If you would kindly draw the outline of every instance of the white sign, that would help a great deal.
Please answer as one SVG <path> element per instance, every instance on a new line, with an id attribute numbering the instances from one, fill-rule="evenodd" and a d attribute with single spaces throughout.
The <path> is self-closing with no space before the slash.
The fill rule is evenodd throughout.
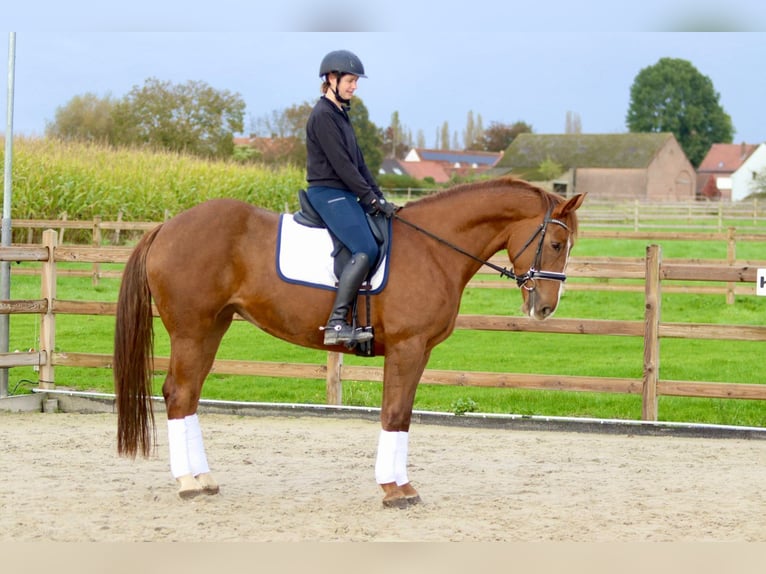
<path id="1" fill-rule="evenodd" d="M 760 296 L 766 296 L 766 269 L 762 268 L 757 270 L 756 289 L 756 294 Z"/>

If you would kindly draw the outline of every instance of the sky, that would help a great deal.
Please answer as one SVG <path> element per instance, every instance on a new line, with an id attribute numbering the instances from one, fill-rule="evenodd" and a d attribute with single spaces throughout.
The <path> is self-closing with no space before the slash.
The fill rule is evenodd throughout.
<path id="1" fill-rule="evenodd" d="M 439 11 L 417 2 L 369 2 L 357 10 L 345 0 L 330 0 L 324 3 L 290 0 L 275 7 L 263 3 L 223 0 L 214 3 L 134 0 L 132 13 L 109 12 L 92 0 L 71 0 L 80 10 L 42 12 L 33 18 L 12 6 L 10 21 L 20 23 L 15 34 L 13 129 L 15 135 L 40 136 L 70 98 L 87 93 L 120 98 L 150 78 L 179 83 L 202 81 L 216 89 L 240 94 L 246 105 L 245 132 L 273 112 L 314 100 L 319 94 L 318 66 L 325 53 L 337 49 L 350 49 L 362 59 L 368 78 L 360 80 L 358 92 L 377 127 L 388 127 L 394 111 L 414 138 L 422 131 L 427 147 L 434 146 L 444 121 L 461 136 L 470 111 L 484 124 L 526 122 L 537 133 L 564 133 L 568 111 L 579 115 L 583 133 L 618 133 L 627 131 L 625 120 L 630 101 L 630 88 L 638 72 L 665 57 L 686 59 L 710 79 L 735 127 L 734 142 L 766 143 L 766 83 L 763 71 L 766 60 L 766 34 L 756 31 L 766 20 L 766 4 L 760 0 L 730 0 L 724 10 L 717 3 L 646 0 L 638 7 L 611 1 L 589 3 L 597 19 L 571 7 L 574 3 L 552 3 L 540 8 L 472 0 L 470 14 L 463 13 L 467 5 L 444 0 Z M 10 32 L 2 35 L 3 70 L 10 68 Z M 3 119 L 0 132 L 7 131 L 8 80 L 2 91 Z M 690 30 L 728 30 L 724 32 L 686 32 Z"/>

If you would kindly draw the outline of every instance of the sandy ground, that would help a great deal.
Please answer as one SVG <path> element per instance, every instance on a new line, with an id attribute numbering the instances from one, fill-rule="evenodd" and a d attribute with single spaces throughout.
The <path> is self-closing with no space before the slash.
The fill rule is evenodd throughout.
<path id="1" fill-rule="evenodd" d="M 158 418 L 158 455 L 148 460 L 118 458 L 115 451 L 115 414 L 0 413 L 0 541 L 187 541 L 675 541 L 766 541 L 766 440 L 702 438 L 485 429 L 418 424 L 411 429 L 410 477 L 425 503 L 406 510 L 384 509 L 372 474 L 379 425 L 371 421 L 312 417 L 261 417 L 201 414 L 211 468 L 221 485 L 221 495 L 185 501 L 178 499 L 168 470 L 164 418 Z"/>

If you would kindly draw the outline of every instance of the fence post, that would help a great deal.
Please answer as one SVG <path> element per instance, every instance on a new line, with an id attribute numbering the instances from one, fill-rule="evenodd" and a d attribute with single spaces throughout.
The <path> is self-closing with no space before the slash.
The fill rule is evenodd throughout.
<path id="1" fill-rule="evenodd" d="M 657 245 L 648 245 L 646 253 L 645 309 L 644 356 L 642 402 L 642 420 L 658 421 L 658 404 L 657 385 L 659 377 L 660 360 L 659 351 L 659 330 L 661 299 L 660 269 L 661 263 L 661 247 Z"/>
<path id="2" fill-rule="evenodd" d="M 121 240 L 121 226 L 123 219 L 123 211 L 119 209 L 117 216 L 117 220 L 118 226 L 115 228 L 113 238 L 114 245 L 119 245 Z"/>
<path id="3" fill-rule="evenodd" d="M 39 388 L 44 389 L 53 389 L 55 386 L 54 369 L 52 361 L 52 355 L 55 349 L 55 315 L 53 311 L 53 307 L 56 296 L 56 270 L 55 251 L 57 244 L 57 235 L 54 230 L 50 229 L 43 232 L 43 245 L 48 251 L 48 259 L 42 262 L 41 277 L 41 297 L 47 301 L 47 308 L 46 313 L 42 315 L 40 333 L 40 350 L 45 362 L 40 367 L 40 373 Z"/>
<path id="4" fill-rule="evenodd" d="M 729 226 L 727 236 L 727 263 L 732 266 L 736 261 L 736 240 L 735 236 L 736 232 L 736 228 Z M 735 284 L 732 282 L 728 282 L 726 289 L 726 300 L 727 304 L 734 304 L 735 300 Z"/>
<path id="5" fill-rule="evenodd" d="M 634 231 L 639 231 L 640 225 L 640 214 L 639 201 L 634 199 L 634 211 L 633 215 L 634 225 Z"/>
<path id="6" fill-rule="evenodd" d="M 723 225 L 723 202 L 719 201 L 718 206 L 718 232 L 722 231 Z"/>
<path id="7" fill-rule="evenodd" d="M 328 405 L 342 405 L 342 379 L 341 375 L 343 360 L 343 354 L 336 352 L 328 352 L 327 357 L 326 392 L 326 401 Z"/>
<path id="8" fill-rule="evenodd" d="M 59 245 L 64 243 L 64 236 L 65 230 L 66 228 L 62 226 L 59 230 L 58 241 Z M 60 219 L 64 222 L 68 221 L 68 216 L 67 212 L 63 212 L 60 217 Z"/>
<path id="9" fill-rule="evenodd" d="M 102 230 L 101 226 L 102 220 L 101 216 L 95 216 L 94 218 L 92 236 L 92 242 L 96 247 L 100 247 L 102 243 Z M 92 272 L 92 286 L 97 287 L 99 283 L 100 269 L 100 263 L 94 261 Z"/>

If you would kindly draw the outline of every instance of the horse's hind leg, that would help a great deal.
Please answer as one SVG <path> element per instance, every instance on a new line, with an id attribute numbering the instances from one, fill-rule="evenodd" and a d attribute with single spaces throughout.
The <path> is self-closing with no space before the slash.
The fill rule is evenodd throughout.
<path id="1" fill-rule="evenodd" d="M 218 494 L 219 487 L 210 472 L 197 413 L 197 408 L 203 383 L 212 366 L 219 345 L 226 328 L 217 330 L 203 339 L 171 337 L 171 351 L 170 364 L 163 388 L 168 420 L 168 439 L 171 473 L 179 485 L 178 495 L 182 498 L 191 498 L 201 494 Z"/>
<path id="2" fill-rule="evenodd" d="M 168 419 L 168 439 L 171 473 L 179 485 L 178 495 L 182 498 L 192 498 L 200 494 L 218 494 L 219 486 L 211 475 L 204 447 L 201 429 L 198 417 L 196 413 L 180 419 Z"/>

